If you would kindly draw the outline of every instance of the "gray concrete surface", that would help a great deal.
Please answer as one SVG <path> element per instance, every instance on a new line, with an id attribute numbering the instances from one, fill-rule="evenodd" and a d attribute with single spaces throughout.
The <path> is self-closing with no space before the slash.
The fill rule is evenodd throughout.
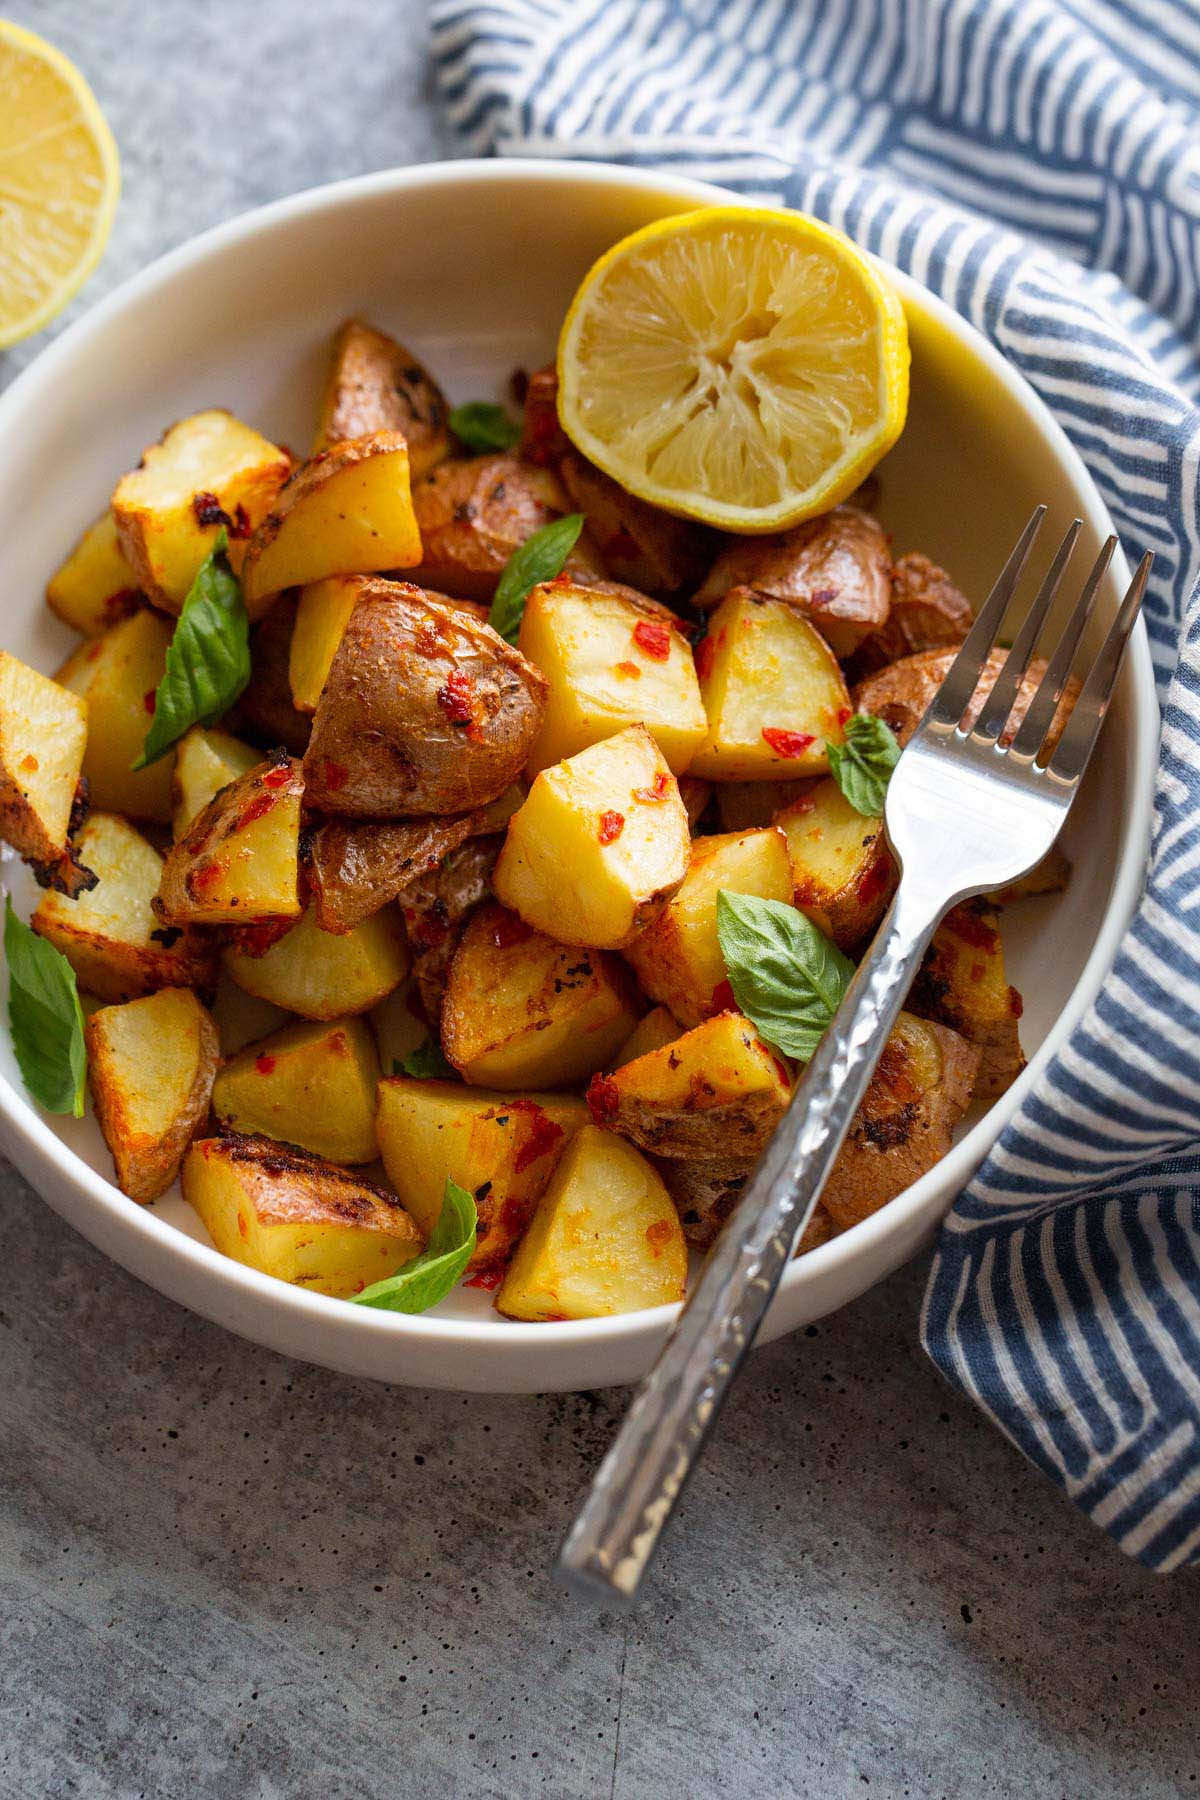
<path id="1" fill-rule="evenodd" d="M 1159 1581 L 1128 1565 L 935 1376 L 914 1342 L 923 1271 L 911 1267 L 836 1318 L 757 1355 L 684 1504 L 641 1613 L 630 1621 L 594 1615 L 554 1591 L 544 1569 L 620 1411 L 620 1395 L 498 1400 L 390 1391 L 295 1365 L 229 1337 L 140 1286 L 70 1234 L 10 1170 L 0 1169 L 0 1793 L 4 1796 L 263 1796 L 688 1796 L 1163 1796 L 1194 1792 L 1200 1772 L 1200 1589 L 1190 1576 Z M 82 306 L 164 248 L 230 213 L 320 180 L 443 152 L 424 82 L 424 13 L 414 1 L 46 0 L 10 0 L 8 13 L 59 42 L 88 71 L 122 145 L 126 187 L 111 249 Z M 42 341 L 0 358 L 3 383 Z"/>

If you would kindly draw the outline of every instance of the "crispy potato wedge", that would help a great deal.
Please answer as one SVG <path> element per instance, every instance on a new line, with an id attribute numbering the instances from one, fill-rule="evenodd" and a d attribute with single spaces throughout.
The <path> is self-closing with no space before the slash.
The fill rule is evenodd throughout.
<path id="1" fill-rule="evenodd" d="M 592 1081 L 586 1098 L 595 1124 L 619 1133 L 641 1148 L 669 1158 L 752 1159 L 764 1148 L 791 1097 L 791 1077 L 782 1060 L 744 1016 L 730 1011 L 712 1017 L 665 1046 Z"/>
<path id="2" fill-rule="evenodd" d="M 282 752 L 221 789 L 186 829 L 167 856 L 160 892 L 162 918 L 171 923 L 248 925 L 297 917 L 301 910 L 298 881 L 299 824 L 303 785 L 300 764 Z"/>
<path id="3" fill-rule="evenodd" d="M 622 1046 L 613 1066 L 619 1068 L 674 1041 L 683 1034 L 684 1028 L 666 1006 L 659 1005 L 643 1016 Z"/>
<path id="4" fill-rule="evenodd" d="M 297 596 L 285 593 L 277 598 L 250 634 L 251 680 L 237 701 L 229 721 L 243 735 L 267 751 L 283 748 L 293 755 L 303 756 L 311 734 L 311 717 L 294 706 L 289 678 L 290 650 L 298 608 Z"/>
<path id="5" fill-rule="evenodd" d="M 717 933 L 717 901 L 720 890 L 788 903 L 792 902 L 792 872 L 786 840 L 780 831 L 771 826 L 762 829 L 700 838 L 693 842 L 689 870 L 682 884 L 647 927 L 626 947 L 625 953 L 646 995 L 666 1005 L 685 1026 L 695 1026 L 712 1014 L 732 1007 L 734 1002 Z"/>
<path id="6" fill-rule="evenodd" d="M 568 1145 L 516 1250 L 495 1300 L 497 1309 L 508 1317 L 529 1320 L 597 1318 L 681 1301 L 687 1276 L 687 1251 L 677 1214 L 659 1175 L 645 1158 L 617 1137 L 584 1124 Z"/>
<path id="7" fill-rule="evenodd" d="M 412 478 L 417 480 L 450 453 L 449 407 L 437 383 L 414 355 L 385 333 L 359 319 L 349 319 L 339 329 L 334 340 L 331 367 L 321 407 L 319 426 L 314 449 L 319 450 L 335 443 L 380 432 L 402 433 L 407 444 Z"/>
<path id="8" fill-rule="evenodd" d="M 460 611 L 430 600 L 419 588 L 383 581 L 365 584 L 337 650 L 317 707 L 305 768 L 308 803 L 326 811 L 357 817 L 402 818 L 434 813 L 459 813 L 488 804 L 513 783 L 526 761 L 542 717 L 547 682 L 540 672 L 485 624 Z"/>
<path id="9" fill-rule="evenodd" d="M 291 476 L 247 544 L 241 567 L 242 592 L 250 615 L 255 618 L 279 591 L 324 580 L 333 575 L 371 574 L 387 569 L 406 568 L 421 560 L 421 541 L 410 495 L 408 449 L 401 432 L 379 431 L 320 449 Z"/>
<path id="10" fill-rule="evenodd" d="M 224 1063 L 212 1089 L 212 1109 L 222 1130 L 283 1140 L 340 1164 L 366 1164 L 377 1156 L 374 1128 L 375 1092 L 380 1073 L 374 1037 L 358 1016 L 334 1021 L 296 1022 L 242 1049 Z"/>
<path id="11" fill-rule="evenodd" d="M 45 894 L 31 920 L 32 927 L 66 955 L 82 987 L 108 1002 L 124 1002 L 167 986 L 209 989 L 216 977 L 216 948 L 201 934 L 190 929 L 164 928 L 153 907 L 163 873 L 163 861 L 156 851 L 123 817 L 97 812 L 90 815 L 77 836 L 79 858 L 99 878 L 95 887 L 73 899 L 56 892 Z"/>
<path id="12" fill-rule="evenodd" d="M 662 1158 L 656 1165 L 677 1208 L 686 1240 L 698 1249 L 707 1250 L 715 1242 L 741 1194 L 754 1165 L 734 1160 L 680 1160 Z M 832 1217 L 819 1201 L 795 1249 L 797 1257 L 828 1241 L 836 1232 Z"/>
<path id="13" fill-rule="evenodd" d="M 327 820 L 304 834 L 303 853 L 307 887 L 316 908 L 316 921 L 323 931 L 338 933 L 348 931 L 440 866 L 446 856 L 472 835 L 476 813 L 453 818 L 431 818 L 398 822 Z"/>
<path id="14" fill-rule="evenodd" d="M 859 943 L 876 927 L 895 891 L 898 874 L 884 838 L 881 819 L 865 817 L 854 810 L 833 778 L 826 778 L 782 810 L 775 821 L 785 837 L 791 861 L 794 904 L 843 950 Z"/>
<path id="15" fill-rule="evenodd" d="M 219 1056 L 216 1025 L 194 993 L 188 989 L 166 988 L 127 1003 L 102 1007 L 87 1019 L 85 1027 L 89 1083 L 100 1128 L 113 1157 L 118 1186 L 131 1198 L 145 1204 L 162 1194 L 176 1179 L 186 1148 L 205 1120 Z"/>
<path id="16" fill-rule="evenodd" d="M 223 731 L 193 726 L 176 745 L 172 782 L 173 808 L 173 833 L 176 841 L 223 788 L 259 765 L 263 760 L 260 751 Z"/>
<path id="17" fill-rule="evenodd" d="M 884 530 L 870 514 L 846 504 L 778 535 L 731 538 L 717 557 L 695 597 L 695 605 L 708 611 L 733 596 L 767 598 L 796 607 L 813 623 L 838 658 L 850 656 L 865 637 L 886 625 L 892 601 L 891 558 Z"/>
<path id="18" fill-rule="evenodd" d="M 443 1080 L 385 1079 L 379 1083 L 376 1128 L 380 1153 L 397 1196 L 427 1236 L 440 1213 L 447 1176 L 474 1195 L 478 1211 L 477 1244 L 468 1267 L 472 1270 L 501 1268 L 522 1234 L 570 1138 L 588 1119 L 586 1104 L 578 1097 L 545 1093 L 516 1097 Z"/>
<path id="19" fill-rule="evenodd" d="M 51 870 L 69 860 L 68 838 L 85 756 L 88 725 L 87 705 L 77 693 L 39 673 L 5 651 L 0 651 L 0 835 L 22 856 Z"/>
<path id="20" fill-rule="evenodd" d="M 394 906 L 375 914 L 347 933 L 335 936 L 318 928 L 312 908 L 264 950 L 231 946 L 224 951 L 223 966 L 232 979 L 246 991 L 307 1019 L 330 1020 L 371 1010 L 404 979 L 410 965 L 402 924 Z"/>
<path id="21" fill-rule="evenodd" d="M 927 650 L 959 645 L 965 637 L 973 618 L 970 603 L 941 568 L 919 553 L 909 553 L 898 559 L 892 570 L 891 608 L 886 622 L 862 641 L 854 655 L 854 679 L 860 679 L 891 662 Z"/>
<path id="22" fill-rule="evenodd" d="M 636 1023 L 636 997 L 628 974 L 613 957 L 569 948 L 529 928 L 510 912 L 492 903 L 473 914 L 451 963 L 441 1022 L 442 1047 L 448 1059 L 469 1083 L 506 1090 L 562 1087 L 607 1066 Z"/>
<path id="23" fill-rule="evenodd" d="M 820 1201 L 841 1231 L 869 1216 L 912 1184 L 950 1150 L 952 1129 L 971 1101 L 979 1052 L 950 1029 L 901 1013 L 823 1192 Z"/>
<path id="24" fill-rule="evenodd" d="M 218 1029 L 222 1058 L 231 1057 L 247 1045 L 280 1029 L 294 1017 L 270 1002 L 248 994 L 221 971 L 218 977 L 210 1011 Z"/>
<path id="25" fill-rule="evenodd" d="M 893 663 L 858 683 L 851 695 L 857 712 L 876 714 L 888 724 L 902 746 L 908 742 L 958 652 L 956 646 L 925 651 Z M 1001 742 L 1010 743 L 1029 707 L 1047 663 L 1035 656 L 1020 687 Z M 967 729 L 974 723 L 1002 668 L 1007 652 L 999 647 L 990 653 L 964 718 Z M 1080 691 L 1080 683 L 1070 676 L 1046 737 L 1047 754 L 1057 745 Z"/>
<path id="26" fill-rule="evenodd" d="M 264 519 L 291 472 L 290 455 L 222 409 L 208 409 L 172 425 L 159 442 L 147 448 L 138 467 L 120 479 L 112 497 L 112 510 L 122 553 L 135 573 L 135 585 L 165 611 L 179 613 L 197 572 L 222 526 L 229 532 L 229 559 L 236 572 L 241 569 L 247 539 Z"/>
<path id="27" fill-rule="evenodd" d="M 691 851 L 687 817 L 673 776 L 648 730 L 635 725 L 538 774 L 523 805 L 513 816 L 492 880 L 496 895 L 530 925 L 566 944 L 622 949 L 685 878 Z"/>
<path id="28" fill-rule="evenodd" d="M 413 503 L 420 532 L 422 558 L 411 578 L 422 586 L 476 601 L 490 602 L 501 574 L 512 553 L 541 527 L 572 510 L 557 477 L 547 468 L 534 467 L 510 453 L 446 460 L 413 487 Z M 567 564 L 568 570 L 590 570 L 603 576 L 603 565 L 584 532 Z"/>
<path id="29" fill-rule="evenodd" d="M 390 1193 L 310 1153 L 265 1138 L 234 1136 L 201 1139 L 189 1149 L 182 1168 L 182 1191 L 201 1219 L 218 1250 L 244 1264 L 292 1284 L 337 1297 L 348 1297 L 393 1274 L 422 1250 L 422 1236 L 414 1222 Z"/>
<path id="30" fill-rule="evenodd" d="M 642 724 L 650 731 L 673 773 L 682 773 L 709 730 L 688 639 L 680 619 L 632 590 L 586 587 L 561 578 L 535 587 L 526 603 L 518 640 L 522 653 L 541 670 L 549 685 L 544 714 L 527 765 L 531 775 L 633 725 Z"/>
<path id="31" fill-rule="evenodd" d="M 525 460 L 538 466 L 554 468 L 572 447 L 559 422 L 557 410 L 557 371 L 553 363 L 528 376 L 524 397 L 523 434 L 518 449 Z"/>
<path id="32" fill-rule="evenodd" d="M 710 730 L 689 764 L 690 772 L 717 780 L 784 780 L 828 772 L 827 743 L 841 743 L 851 704 L 840 669 L 826 641 L 801 613 L 786 603 L 734 594 L 711 617 L 708 634 L 696 647 L 696 665 Z"/>
<path id="33" fill-rule="evenodd" d="M 599 550 L 606 568 L 613 578 L 646 594 L 667 597 L 696 587 L 713 555 L 713 535 L 695 522 L 675 517 L 632 495 L 570 447 L 558 462 L 557 472 L 573 509 L 584 515 L 591 538 Z"/>
<path id="34" fill-rule="evenodd" d="M 793 782 L 721 782 L 714 787 L 719 820 L 726 831 L 741 831 L 773 824 L 784 808 L 811 791 L 821 778 L 817 777 Z"/>
<path id="35" fill-rule="evenodd" d="M 975 1094 L 989 1102 L 1002 1094 L 1026 1065 L 1019 1037 L 1019 1022 L 1023 1008 L 1020 993 L 1008 984 L 997 912 L 987 899 L 973 899 L 953 908 L 939 927 L 915 981 L 908 1003 L 912 1013 L 950 1027 L 981 1052 Z"/>
<path id="36" fill-rule="evenodd" d="M 495 835 L 469 840 L 447 854 L 437 868 L 409 883 L 400 893 L 399 902 L 406 929 L 420 1001 L 430 1024 L 436 1030 L 441 1018 L 450 967 L 468 918 L 491 891 L 492 874 L 502 841 Z"/>
<path id="37" fill-rule="evenodd" d="M 88 638 L 95 637 L 139 606 L 141 599 L 137 575 L 120 548 L 115 521 L 110 507 L 88 528 L 46 586 L 46 605 L 65 623 Z"/>
<path id="38" fill-rule="evenodd" d="M 401 1075 L 403 1061 L 421 1046 L 430 1035 L 430 1029 L 421 1002 L 415 975 L 411 973 L 369 1013 L 369 1020 L 376 1042 L 381 1069 L 385 1075 Z"/>
<path id="39" fill-rule="evenodd" d="M 138 772 L 131 767 L 141 752 L 153 713 L 157 688 L 163 676 L 172 629 L 168 621 L 150 610 L 141 610 L 118 622 L 92 641 L 82 644 L 59 670 L 56 679 L 86 703 L 88 728 L 82 768 L 94 806 L 139 820 L 167 823 L 172 813 L 171 786 L 174 751 Z"/>

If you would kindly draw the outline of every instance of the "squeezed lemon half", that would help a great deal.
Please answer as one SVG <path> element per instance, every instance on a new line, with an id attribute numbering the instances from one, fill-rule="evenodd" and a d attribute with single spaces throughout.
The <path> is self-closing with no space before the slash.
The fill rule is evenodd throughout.
<path id="1" fill-rule="evenodd" d="M 906 324 L 899 296 L 873 262 L 843 234 L 804 214 L 720 206 L 655 221 L 614 246 L 589 270 L 568 311 L 558 348 L 559 417 L 575 446 L 631 492 L 661 508 L 735 532 L 777 531 L 828 509 L 854 490 L 897 439 L 907 412 L 909 355 Z"/>
<path id="2" fill-rule="evenodd" d="M 111 132 L 84 77 L 59 51 L 32 32 L 0 19 L 0 349 L 38 330 L 59 312 L 93 270 L 107 241 L 119 191 L 119 160 Z"/>

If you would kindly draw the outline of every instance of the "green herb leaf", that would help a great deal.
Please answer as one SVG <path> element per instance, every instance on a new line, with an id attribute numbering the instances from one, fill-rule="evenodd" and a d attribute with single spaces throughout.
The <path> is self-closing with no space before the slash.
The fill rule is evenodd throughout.
<path id="1" fill-rule="evenodd" d="M 892 731 L 882 719 L 870 714 L 854 714 L 846 724 L 844 745 L 828 744 L 827 750 L 832 773 L 847 800 L 856 811 L 867 817 L 881 817 L 890 775 L 900 757 L 900 747 Z"/>
<path id="2" fill-rule="evenodd" d="M 797 1060 L 807 1063 L 839 1006 L 855 967 L 795 906 L 720 889 L 717 901 L 718 936 L 733 993 L 741 1010 L 771 1044 Z"/>
<path id="3" fill-rule="evenodd" d="M 248 684 L 251 671 L 248 621 L 240 587 L 226 560 L 227 534 L 222 528 L 192 583 L 167 652 L 165 672 L 156 692 L 153 719 L 134 769 L 139 770 L 160 759 L 194 725 L 211 726 L 232 704 Z"/>
<path id="4" fill-rule="evenodd" d="M 473 1196 L 447 1177 L 440 1215 L 423 1251 L 391 1277 L 370 1285 L 354 1298 L 354 1303 L 411 1314 L 423 1312 L 446 1296 L 462 1276 L 476 1245 L 477 1209 Z"/>
<path id="5" fill-rule="evenodd" d="M 9 1019 L 14 1051 L 25 1085 L 32 1095 L 47 1111 L 83 1116 L 86 1063 L 83 1016 L 73 970 L 61 952 L 37 934 L 14 913 L 10 896 L 6 898 L 4 949 L 10 977 Z"/>
<path id="6" fill-rule="evenodd" d="M 449 416 L 450 430 L 467 449 L 478 452 L 503 451 L 512 448 L 522 436 L 522 428 L 499 404 L 477 401 L 463 404 L 452 409 Z"/>
<path id="7" fill-rule="evenodd" d="M 500 578 L 489 615 L 489 625 L 511 644 L 516 643 L 526 600 L 533 587 L 559 574 L 578 539 L 584 522 L 581 514 L 571 514 L 553 521 L 532 534 L 510 557 Z"/>
<path id="8" fill-rule="evenodd" d="M 393 1062 L 393 1074 L 423 1079 L 457 1078 L 457 1072 L 447 1061 L 437 1040 L 429 1035 L 420 1045 L 401 1060 Z"/>

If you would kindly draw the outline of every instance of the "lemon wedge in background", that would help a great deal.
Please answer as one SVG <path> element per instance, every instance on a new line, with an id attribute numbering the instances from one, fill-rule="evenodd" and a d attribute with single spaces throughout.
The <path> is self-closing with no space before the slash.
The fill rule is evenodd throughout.
<path id="1" fill-rule="evenodd" d="M 108 237 L 119 191 L 119 160 L 111 132 L 83 75 L 57 50 L 35 34 L 0 19 L 0 349 L 38 330 L 59 312 L 95 268 Z"/>
<path id="2" fill-rule="evenodd" d="M 558 345 L 559 417 L 574 445 L 632 493 L 660 507 L 736 533 L 777 531 L 826 510 L 851 494 L 898 437 L 907 413 L 909 352 L 903 305 L 884 275 L 846 236 L 814 219 L 789 212 L 720 206 L 655 221 L 611 248 L 589 271 L 571 304 Z"/>

